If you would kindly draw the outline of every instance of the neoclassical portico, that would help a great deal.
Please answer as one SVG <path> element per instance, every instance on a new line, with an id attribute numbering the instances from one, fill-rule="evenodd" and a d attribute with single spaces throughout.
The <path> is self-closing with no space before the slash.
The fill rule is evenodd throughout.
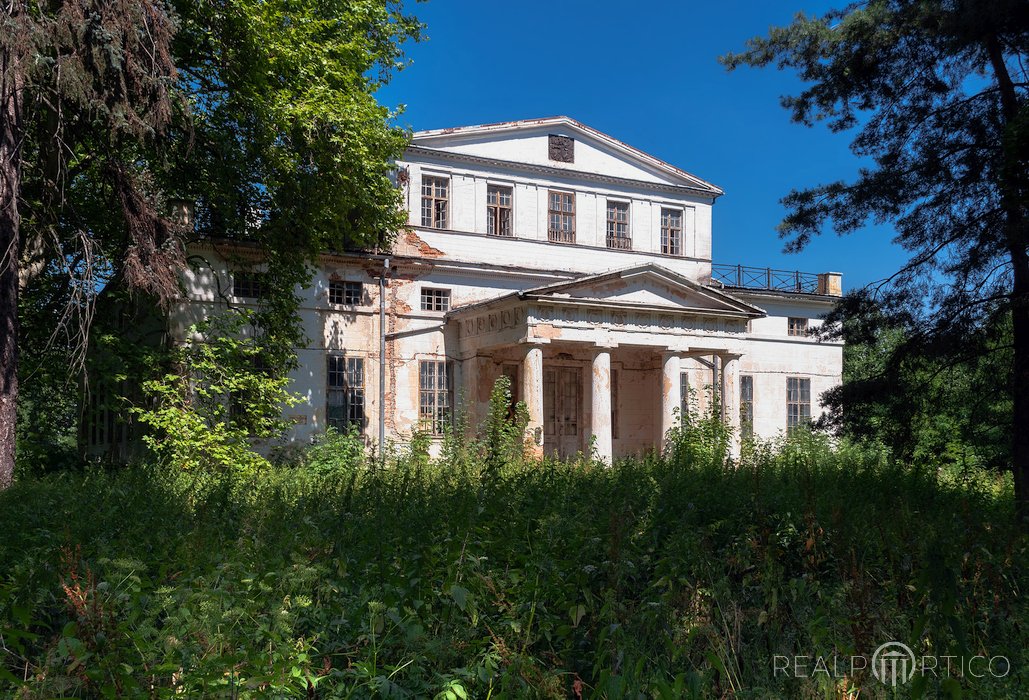
<path id="1" fill-rule="evenodd" d="M 683 386 L 698 392 L 717 390 L 723 418 L 739 433 L 738 369 L 747 322 L 763 315 L 763 311 L 720 291 L 699 285 L 656 265 L 647 265 L 511 294 L 451 311 L 447 319 L 457 325 L 458 349 L 466 407 L 471 418 L 477 418 L 494 380 L 503 373 L 517 379 L 517 398 L 524 401 L 529 411 L 529 429 L 540 452 L 564 456 L 592 449 L 604 460 L 660 446 L 667 431 L 675 425 L 680 411 L 687 410 Z"/>

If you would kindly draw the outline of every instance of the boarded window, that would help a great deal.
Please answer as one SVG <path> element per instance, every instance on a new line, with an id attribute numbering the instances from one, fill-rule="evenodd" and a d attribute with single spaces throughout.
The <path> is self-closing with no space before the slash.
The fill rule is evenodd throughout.
<path id="1" fill-rule="evenodd" d="M 682 221 L 683 215 L 680 210 L 668 209 L 661 209 L 661 251 L 663 255 L 680 256 L 683 254 L 682 240 Z"/>
<path id="2" fill-rule="evenodd" d="M 431 176 L 422 176 L 422 189 L 421 222 L 424 227 L 440 229 L 449 229 L 449 182 L 447 178 Z"/>
<path id="3" fill-rule="evenodd" d="M 788 335 L 793 336 L 806 336 L 808 332 L 808 319 L 804 318 L 788 317 Z"/>
<path id="4" fill-rule="evenodd" d="M 450 309 L 451 293 L 449 289 L 421 288 L 421 310 L 428 311 L 446 312 Z"/>
<path id="5" fill-rule="evenodd" d="M 513 196 L 511 187 L 494 186 L 490 185 L 487 190 L 487 231 L 488 235 L 507 236 L 512 236 L 512 204 Z"/>
<path id="6" fill-rule="evenodd" d="M 788 431 L 809 424 L 811 419 L 810 392 L 810 378 L 788 377 L 787 382 L 787 425 Z"/>
<path id="7" fill-rule="evenodd" d="M 608 200 L 607 205 L 607 229 L 606 244 L 608 248 L 631 250 L 631 238 L 629 230 L 629 204 L 625 202 L 616 202 Z"/>
<path id="8" fill-rule="evenodd" d="M 753 434 L 754 410 L 754 393 L 753 376 L 749 375 L 741 375 L 740 380 L 740 415 L 741 435 L 745 437 L 751 437 Z"/>
<path id="9" fill-rule="evenodd" d="M 690 412 L 689 406 L 690 402 L 690 397 L 689 372 L 680 372 L 680 419 L 684 421 Z"/>
<path id="10" fill-rule="evenodd" d="M 549 149 L 549 159 L 554 161 L 571 163 L 574 162 L 574 141 L 571 137 L 556 135 L 549 135 L 548 145 Z"/>
<path id="11" fill-rule="evenodd" d="M 363 286 L 361 282 L 345 281 L 331 281 L 329 287 L 329 300 L 331 304 L 346 305 L 360 305 L 363 295 Z"/>
<path id="12" fill-rule="evenodd" d="M 419 362 L 419 415 L 422 428 L 434 435 L 443 435 L 450 425 L 451 417 L 452 396 L 450 364 L 446 361 L 424 360 Z"/>
<path id="13" fill-rule="evenodd" d="M 550 190 L 548 198 L 550 202 L 548 211 L 549 217 L 548 237 L 551 242 L 570 243 L 575 243 L 575 194 Z"/>
<path id="14" fill-rule="evenodd" d="M 365 425 L 365 391 L 363 358 L 332 355 L 327 357 L 327 424 L 343 433 L 353 427 L 362 430 Z"/>

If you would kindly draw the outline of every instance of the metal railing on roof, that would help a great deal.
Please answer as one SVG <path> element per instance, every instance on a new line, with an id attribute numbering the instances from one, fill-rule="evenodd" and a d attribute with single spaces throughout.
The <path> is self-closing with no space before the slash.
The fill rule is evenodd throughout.
<path id="1" fill-rule="evenodd" d="M 712 280 L 720 283 L 727 287 L 762 290 L 815 294 L 819 292 L 819 274 L 738 265 L 712 264 Z"/>

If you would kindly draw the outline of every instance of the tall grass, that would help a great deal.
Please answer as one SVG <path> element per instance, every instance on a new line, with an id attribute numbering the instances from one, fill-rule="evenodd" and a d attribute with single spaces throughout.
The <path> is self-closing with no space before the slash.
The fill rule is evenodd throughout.
<path id="1" fill-rule="evenodd" d="M 962 691 L 973 697 L 1023 697 L 1027 681 L 1026 541 L 1011 528 L 1010 483 L 985 472 L 948 475 L 897 463 L 880 451 L 830 443 L 807 433 L 770 445 L 748 445 L 738 465 L 726 464 L 724 434 L 704 422 L 683 427 L 671 440 L 667 455 L 622 461 L 610 468 L 586 458 L 571 462 L 488 459 L 497 446 L 452 443 L 444 461 L 430 462 L 422 451 L 390 455 L 386 469 L 360 455 L 347 436 L 331 438 L 294 464 L 251 475 L 181 473 L 153 465 L 52 475 L 19 482 L 0 498 L 0 695 L 20 697 L 571 697 L 888 697 L 888 689 L 865 672 L 795 678 L 773 671 L 774 656 L 866 656 L 886 640 L 903 641 L 921 653 L 1006 656 L 1012 664 L 1004 678 L 928 678 L 901 691 L 935 695 Z"/>

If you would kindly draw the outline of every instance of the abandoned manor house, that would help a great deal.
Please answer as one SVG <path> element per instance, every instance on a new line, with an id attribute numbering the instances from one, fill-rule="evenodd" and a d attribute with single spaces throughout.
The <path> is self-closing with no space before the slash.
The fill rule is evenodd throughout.
<path id="1" fill-rule="evenodd" d="M 556 117 L 417 132 L 396 170 L 410 220 L 389 254 L 325 254 L 312 287 L 303 290 L 302 317 L 310 345 L 301 349 L 291 388 L 303 401 L 287 409 L 294 440 L 305 441 L 330 426 L 344 431 L 355 425 L 371 444 L 383 439 L 405 442 L 419 429 L 440 437 L 459 413 L 471 427 L 483 419 L 496 378 L 509 376 L 515 399 L 528 407 L 530 435 L 540 452 L 565 457 L 593 449 L 605 461 L 659 447 L 681 412 L 717 410 L 736 434 L 771 437 L 818 416 L 820 394 L 842 381 L 842 343 L 817 341 L 810 334 L 842 292 L 838 273 L 807 274 L 712 263 L 712 208 L 722 189 L 571 119 Z M 189 249 L 208 262 L 187 272 L 188 300 L 173 317 L 174 334 L 225 304 L 256 304 L 260 291 L 260 264 L 245 272 L 213 241 Z"/>

